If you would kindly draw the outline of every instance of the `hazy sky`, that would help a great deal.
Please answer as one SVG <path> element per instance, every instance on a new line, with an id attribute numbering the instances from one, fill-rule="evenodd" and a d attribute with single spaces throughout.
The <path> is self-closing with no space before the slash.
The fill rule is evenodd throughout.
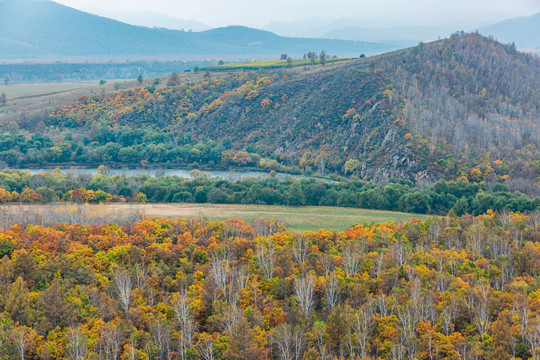
<path id="1" fill-rule="evenodd" d="M 330 0 L 185 0 L 54 0 L 54 1 L 83 10 L 99 13 L 99 9 L 111 11 L 153 11 L 163 13 L 180 18 L 198 20 L 211 26 L 242 25 L 261 27 L 273 21 L 292 21 L 310 17 L 339 18 L 347 17 L 356 20 L 379 19 L 400 19 L 402 23 L 423 23 L 434 25 L 456 22 L 469 23 L 474 21 L 482 22 L 520 16 L 531 15 L 540 11 L 540 0 Z"/>

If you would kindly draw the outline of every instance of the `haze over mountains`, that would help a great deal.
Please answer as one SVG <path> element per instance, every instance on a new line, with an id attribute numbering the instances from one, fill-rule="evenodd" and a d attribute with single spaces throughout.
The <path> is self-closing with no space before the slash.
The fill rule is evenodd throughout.
<path id="1" fill-rule="evenodd" d="M 0 58 L 9 59 L 30 58 L 99 57 L 153 57 L 166 56 L 199 57 L 219 56 L 226 59 L 244 57 L 270 58 L 282 53 L 298 56 L 310 51 L 321 51 L 342 56 L 357 56 L 362 53 L 380 53 L 446 37 L 456 30 L 449 26 L 395 26 L 385 21 L 362 22 L 348 19 L 337 20 L 313 18 L 291 23 L 271 23 L 262 30 L 236 26 L 206 30 L 208 26 L 197 21 L 178 19 L 164 14 L 145 12 L 109 12 L 110 16 L 119 19 L 123 22 L 83 12 L 51 1 L 23 0 L 0 0 Z M 482 34 L 491 35 L 506 43 L 515 42 L 519 49 L 540 49 L 540 14 L 525 18 L 515 18 L 485 27 L 477 27 Z M 275 35 L 297 36 L 297 38 Z M 388 25 L 384 29 L 380 24 Z"/>
<path id="2" fill-rule="evenodd" d="M 298 56 L 310 51 L 326 50 L 328 54 L 351 55 L 357 56 L 362 53 L 382 52 L 388 50 L 388 46 L 363 42 L 322 39 L 306 39 L 281 37 L 269 32 L 240 26 L 233 26 L 200 32 L 188 32 L 164 29 L 152 29 L 145 27 L 135 26 L 80 11 L 49 1 L 23 0 L 2 0 L 0 4 L 0 58 L 51 58 L 81 56 L 107 56 L 111 57 L 126 56 L 248 56 L 275 56 L 285 52 Z"/>
<path id="3" fill-rule="evenodd" d="M 172 16 L 157 12 L 145 11 L 124 12 L 100 10 L 99 11 L 98 15 L 129 24 L 139 26 L 143 26 L 151 28 L 165 28 L 173 30 L 196 31 L 194 32 L 201 31 L 210 30 L 211 27 L 199 21 L 186 19 L 182 19 Z"/>
<path id="4" fill-rule="evenodd" d="M 482 27 L 478 29 L 480 33 L 493 36 L 500 41 L 504 43 L 508 43 L 515 42 L 517 47 L 521 49 L 540 50 L 540 13 L 538 13 L 529 17 L 520 17 L 507 20 L 488 26 Z"/>
<path id="5" fill-rule="evenodd" d="M 446 23 L 441 25 L 417 24 L 408 24 L 386 19 L 379 19 L 367 21 L 356 21 L 348 18 L 340 19 L 309 18 L 293 22 L 273 22 L 262 28 L 282 36 L 316 37 L 333 39 L 376 42 L 401 47 L 415 46 L 420 41 L 426 42 L 448 37 L 457 30 L 474 31 L 478 30 L 483 35 L 490 35 L 504 43 L 510 43 L 515 42 L 518 48 L 529 50 L 540 49 L 540 13 L 527 17 L 518 17 L 498 22 L 480 23 L 469 20 L 462 23 Z"/>

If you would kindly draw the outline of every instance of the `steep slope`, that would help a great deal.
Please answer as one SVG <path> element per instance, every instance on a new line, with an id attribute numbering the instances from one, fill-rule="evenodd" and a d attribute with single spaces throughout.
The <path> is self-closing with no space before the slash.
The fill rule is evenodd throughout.
<path id="1" fill-rule="evenodd" d="M 224 78 L 212 78 L 211 74 L 202 83 L 193 83 L 162 89 L 147 89 L 117 94 L 113 97 L 89 99 L 61 108 L 50 117 L 50 125 L 65 127 L 87 127 L 95 129 L 97 124 L 121 132 L 121 127 L 145 128 L 156 127 L 172 134 L 185 133 L 197 139 L 209 139 L 227 144 L 234 150 L 244 150 L 299 170 L 337 173 L 375 179 L 391 177 L 430 181 L 440 178 L 477 182 L 507 181 L 512 185 L 530 193 L 537 191 L 540 166 L 540 60 L 477 34 L 454 34 L 452 38 L 381 56 L 351 61 L 343 65 L 329 65 L 313 70 L 284 69 L 275 71 L 232 73 Z"/>
<path id="2" fill-rule="evenodd" d="M 27 0 L 0 0 L 0 7 L 0 52 L 0 58 L 25 58 L 87 56 L 113 56 L 206 55 L 259 55 L 287 53 L 300 54 L 313 50 L 318 51 L 325 50 L 330 53 L 349 54 L 359 54 L 363 52 L 382 52 L 386 47 L 377 44 L 321 39 L 304 39 L 280 37 L 271 33 L 242 27 L 231 27 L 196 33 L 190 32 L 134 26 L 83 12 L 49 1 Z"/>
<path id="3" fill-rule="evenodd" d="M 538 13 L 529 17 L 520 17 L 507 20 L 488 26 L 477 29 L 479 32 L 485 35 L 490 35 L 494 37 L 498 40 L 504 43 L 515 43 L 519 49 L 538 50 L 540 49 L 540 13 Z"/>
<path id="4" fill-rule="evenodd" d="M 474 181 L 512 178 L 520 184 L 520 189 L 526 191 L 538 191 L 537 179 L 540 173 L 540 61 L 537 57 L 516 51 L 515 47 L 502 44 L 477 34 L 466 35 L 462 33 L 453 35 L 450 39 L 413 49 L 406 54 L 385 57 L 379 65 L 383 68 L 394 85 L 397 98 L 393 103 L 392 112 L 396 117 L 400 117 L 413 136 L 409 145 L 422 149 L 425 164 L 432 164 L 432 169 L 447 178 L 460 176 Z"/>

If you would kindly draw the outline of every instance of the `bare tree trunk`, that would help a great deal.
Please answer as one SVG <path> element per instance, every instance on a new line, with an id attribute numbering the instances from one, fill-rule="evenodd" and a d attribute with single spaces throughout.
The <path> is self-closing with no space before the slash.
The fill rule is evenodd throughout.
<path id="1" fill-rule="evenodd" d="M 314 305 L 314 301 L 315 281 L 314 277 L 309 275 L 304 277 L 295 279 L 295 292 L 298 302 L 300 309 L 304 315 L 305 318 L 308 318 Z"/>
<path id="2" fill-rule="evenodd" d="M 114 276 L 114 281 L 117 293 L 119 297 L 119 301 L 124 311 L 128 312 L 130 305 L 131 292 L 132 286 L 131 279 L 129 274 L 125 272 L 117 272 Z"/>
<path id="3" fill-rule="evenodd" d="M 67 345 L 66 350 L 69 360 L 83 360 L 86 355 L 87 349 L 87 341 L 85 336 L 81 333 L 80 328 L 76 328 L 70 327 L 67 336 Z"/>

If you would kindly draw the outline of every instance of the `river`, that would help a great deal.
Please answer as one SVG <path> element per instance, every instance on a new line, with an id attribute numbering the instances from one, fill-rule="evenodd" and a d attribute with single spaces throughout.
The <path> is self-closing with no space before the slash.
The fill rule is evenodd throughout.
<path id="1" fill-rule="evenodd" d="M 106 174 L 109 176 L 122 176 L 131 177 L 143 174 L 149 175 L 153 177 L 168 176 L 178 176 L 187 179 L 193 179 L 192 169 L 134 169 L 124 168 L 122 169 L 108 169 Z M 247 178 L 269 177 L 270 173 L 259 171 L 231 170 L 201 170 L 202 173 L 207 173 L 212 178 L 217 178 L 232 181 L 236 181 Z M 98 168 L 66 167 L 58 167 L 64 173 L 70 173 L 75 175 L 88 174 L 94 175 L 98 173 Z M 314 178 L 303 175 L 297 175 L 282 173 L 276 173 L 276 178 L 283 180 L 289 176 L 301 179 Z M 53 172 L 56 168 L 44 168 L 40 169 L 19 169 L 29 171 L 33 174 L 37 174 L 41 172 Z"/>

